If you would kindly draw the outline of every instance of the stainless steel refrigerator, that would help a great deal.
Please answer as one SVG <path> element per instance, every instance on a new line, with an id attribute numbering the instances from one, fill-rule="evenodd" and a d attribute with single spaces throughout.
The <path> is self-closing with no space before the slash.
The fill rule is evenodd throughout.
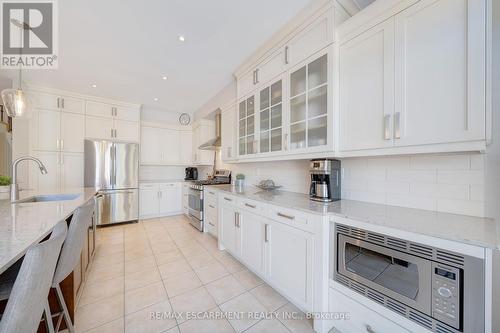
<path id="1" fill-rule="evenodd" d="M 98 191 L 98 219 L 97 224 L 104 225 L 138 220 L 139 205 L 138 182 L 139 154 L 139 144 L 115 142 L 103 140 L 85 140 L 85 144 L 84 148 L 85 154 L 85 178 L 84 182 L 86 187 L 95 187 Z"/>

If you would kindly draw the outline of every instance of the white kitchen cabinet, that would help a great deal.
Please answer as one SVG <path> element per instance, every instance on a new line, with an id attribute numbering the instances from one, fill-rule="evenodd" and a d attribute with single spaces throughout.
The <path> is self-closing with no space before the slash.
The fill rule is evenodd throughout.
<path id="1" fill-rule="evenodd" d="M 162 162 L 166 164 L 180 164 L 180 135 L 179 131 L 166 129 L 162 131 L 161 145 L 162 147 Z"/>
<path id="2" fill-rule="evenodd" d="M 283 99 L 283 80 L 281 78 L 264 88 L 260 90 L 258 105 L 258 119 L 257 124 L 259 141 L 258 149 L 260 154 L 280 152 L 283 150 Z"/>
<path id="3" fill-rule="evenodd" d="M 313 309 L 313 272 L 314 252 L 313 235 L 290 226 L 280 223 L 268 220 L 268 237 L 266 253 L 266 258 L 267 270 L 266 276 L 269 281 L 276 289 L 284 294 L 296 304 L 304 309 Z"/>
<path id="4" fill-rule="evenodd" d="M 285 54 L 286 64 L 293 66 L 301 62 L 313 54 L 321 50 L 333 42 L 334 38 L 333 17 L 333 10 L 328 10 L 304 28 L 291 39 L 287 42 L 287 46 L 285 48 Z"/>
<path id="5" fill-rule="evenodd" d="M 344 313 L 349 314 L 348 319 L 340 319 L 334 321 L 334 327 L 338 330 L 344 333 L 375 332 L 385 332 L 410 333 L 410 331 L 386 318 L 369 308 L 367 304 L 363 305 L 333 288 L 329 288 L 329 313 Z M 371 302 L 371 300 L 367 300 L 367 302 Z"/>
<path id="6" fill-rule="evenodd" d="M 246 265 L 261 276 L 265 274 L 265 254 L 264 252 L 268 225 L 263 222 L 265 220 L 262 216 L 243 210 L 241 214 L 239 225 L 241 230 L 240 247 L 241 251 L 240 258 Z"/>
<path id="7" fill-rule="evenodd" d="M 192 139 L 192 131 L 188 130 L 183 130 L 146 126 L 142 126 L 141 135 L 141 165 L 191 165 Z"/>
<path id="8" fill-rule="evenodd" d="M 213 202 L 208 202 L 204 203 L 204 220 L 206 231 L 216 237 L 217 237 L 218 233 L 217 228 L 218 230 L 218 219 L 217 204 Z"/>
<path id="9" fill-rule="evenodd" d="M 238 126 L 237 124 L 238 132 L 238 156 L 250 155 L 254 154 L 258 151 L 256 145 L 257 141 L 255 137 L 255 96 L 251 96 L 246 98 L 239 102 L 238 111 Z"/>
<path id="10" fill-rule="evenodd" d="M 115 118 L 114 121 L 114 137 L 116 140 L 134 142 L 139 142 L 139 122 L 122 120 Z"/>
<path id="11" fill-rule="evenodd" d="M 140 156 L 142 165 L 158 165 L 162 163 L 162 147 L 161 140 L 163 129 L 155 127 L 149 127 L 143 126 L 141 129 L 141 147 Z"/>
<path id="12" fill-rule="evenodd" d="M 83 152 L 84 133 L 85 123 L 83 114 L 70 113 L 53 110 L 36 109 L 35 125 L 36 137 L 33 143 L 33 149 L 44 151 L 55 151 L 78 152 Z"/>
<path id="13" fill-rule="evenodd" d="M 181 213 L 183 209 L 182 204 L 183 199 L 182 184 L 180 183 L 141 183 L 139 186 L 139 210 L 141 218 L 145 218 L 167 216 L 173 215 Z"/>
<path id="14" fill-rule="evenodd" d="M 396 146 L 405 146 L 480 140 L 485 140 L 485 68 L 486 0 L 422 0 L 395 16 L 395 49 L 396 59 L 395 72 L 396 82 L 395 86 L 396 108 L 394 116 L 395 128 L 393 134 Z"/>
<path id="15" fill-rule="evenodd" d="M 55 94 L 45 93 L 34 93 L 34 105 L 36 108 L 45 109 L 58 110 L 73 113 L 85 114 L 85 102 L 81 99 L 68 96 L 64 96 Z"/>
<path id="16" fill-rule="evenodd" d="M 255 77 L 255 69 L 253 69 L 239 77 L 237 81 L 237 95 L 240 96 L 244 96 L 248 94 L 255 89 L 256 82 Z"/>
<path id="17" fill-rule="evenodd" d="M 118 119 L 128 121 L 139 122 L 140 120 L 140 114 L 136 108 L 127 107 L 121 106 L 115 106 L 115 119 Z"/>
<path id="18" fill-rule="evenodd" d="M 179 163 L 185 165 L 191 165 L 192 163 L 192 146 L 193 142 L 192 131 L 179 131 L 180 143 L 179 141 L 180 152 Z"/>
<path id="19" fill-rule="evenodd" d="M 394 20 L 391 18 L 340 46 L 340 71 L 339 75 L 340 85 L 340 151 L 381 148 L 392 146 L 392 128 L 393 124 L 390 120 L 394 110 Z"/>
<path id="20" fill-rule="evenodd" d="M 112 140 L 114 138 L 113 127 L 113 118 L 105 118 L 90 116 L 87 115 L 85 118 L 85 138 L 96 139 Z"/>
<path id="21" fill-rule="evenodd" d="M 140 184 L 139 195 L 139 213 L 141 217 L 148 216 L 153 216 L 159 213 L 159 184 L 146 183 L 148 184 Z"/>
<path id="22" fill-rule="evenodd" d="M 221 244 L 232 254 L 236 257 L 239 257 L 241 252 L 239 247 L 240 241 L 240 230 L 242 230 L 238 227 L 239 219 L 239 214 L 234 206 L 227 204 L 222 204 L 219 210 L 219 222 L 221 225 L 219 228 L 219 239 Z M 223 197 L 222 200 L 226 200 Z"/>
<path id="23" fill-rule="evenodd" d="M 160 193 L 159 208 L 159 214 L 163 216 L 171 215 L 182 211 L 182 189 L 180 183 L 167 183 L 165 184 L 160 184 L 159 189 Z"/>
<path id="24" fill-rule="evenodd" d="M 233 160 L 237 157 L 236 152 L 236 132 L 235 128 L 236 124 L 236 106 L 234 105 L 227 109 L 222 111 L 221 116 L 221 155 L 222 161 L 229 161 Z"/>
<path id="25" fill-rule="evenodd" d="M 86 104 L 86 110 L 85 112 L 87 116 L 93 116 L 105 118 L 113 118 L 114 114 L 114 106 L 104 103 L 92 101 L 87 101 Z"/>
<path id="26" fill-rule="evenodd" d="M 333 124 L 332 120 L 333 116 L 331 99 L 331 77 L 332 71 L 331 60 L 332 54 L 326 49 L 307 60 L 290 71 L 289 82 L 289 123 L 287 132 L 286 143 L 289 151 L 293 153 L 303 153 L 329 150 L 333 150 Z"/>
<path id="27" fill-rule="evenodd" d="M 33 153 L 44 163 L 47 170 L 47 175 L 42 175 L 37 168 L 31 168 L 32 184 L 37 190 L 58 190 L 66 188 L 72 188 L 83 187 L 84 169 L 84 160 L 83 153 L 70 153 L 54 151 L 41 151 Z"/>

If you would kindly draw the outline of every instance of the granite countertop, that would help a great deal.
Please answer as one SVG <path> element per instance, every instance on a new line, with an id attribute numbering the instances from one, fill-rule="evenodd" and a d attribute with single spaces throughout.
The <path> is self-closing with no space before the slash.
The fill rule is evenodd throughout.
<path id="1" fill-rule="evenodd" d="M 229 185 L 219 185 L 212 188 L 235 195 L 271 204 L 315 214 L 342 217 L 352 219 L 364 223 L 377 225 L 400 230 L 469 244 L 489 248 L 500 249 L 500 226 L 498 222 L 492 219 L 431 211 L 348 200 L 342 200 L 330 203 L 323 203 L 311 201 L 308 195 L 299 193 L 278 190 L 272 191 L 264 191 L 254 187 L 245 187 L 242 191 L 238 191 L 236 187 Z"/>
<path id="2" fill-rule="evenodd" d="M 16 261 L 23 256 L 30 246 L 39 242 L 47 236 L 58 222 L 67 218 L 78 208 L 94 196 L 97 191 L 93 188 L 70 188 L 60 191 L 20 191 L 20 199 L 36 195 L 49 194 L 79 194 L 78 198 L 73 200 L 29 203 L 23 203 L 11 204 L 9 200 L 0 200 L 0 274 Z"/>

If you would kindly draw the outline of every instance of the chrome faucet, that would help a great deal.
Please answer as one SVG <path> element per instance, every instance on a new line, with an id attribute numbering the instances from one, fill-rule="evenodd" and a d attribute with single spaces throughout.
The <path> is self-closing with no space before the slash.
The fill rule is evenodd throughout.
<path id="1" fill-rule="evenodd" d="M 33 161 L 38 164 L 38 166 L 42 175 L 43 175 L 47 174 L 47 170 L 42 162 L 42 161 L 37 158 L 29 156 L 26 156 L 18 158 L 12 163 L 12 174 L 11 195 L 11 202 L 15 202 L 15 201 L 19 200 L 19 191 L 17 183 L 17 168 L 18 164 L 22 161 L 29 160 Z"/>

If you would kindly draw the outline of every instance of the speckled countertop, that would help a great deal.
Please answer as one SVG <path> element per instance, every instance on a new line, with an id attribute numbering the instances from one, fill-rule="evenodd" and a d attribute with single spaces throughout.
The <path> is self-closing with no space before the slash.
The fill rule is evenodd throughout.
<path id="1" fill-rule="evenodd" d="M 219 185 L 211 187 L 231 194 L 287 208 L 295 209 L 309 213 L 342 217 L 362 222 L 396 229 L 405 231 L 489 248 L 500 249 L 500 227 L 499 223 L 491 219 L 402 207 L 348 200 L 342 200 L 326 204 L 310 200 L 307 194 L 276 190 L 272 191 L 263 191 L 254 187 L 245 187 L 242 192 L 230 185 Z"/>
<path id="2" fill-rule="evenodd" d="M 187 182 L 183 179 L 153 179 L 149 180 L 140 180 L 139 183 L 168 183 Z"/>
<path id="3" fill-rule="evenodd" d="M 73 200 L 30 203 L 23 203 L 11 204 L 9 200 L 0 200 L 0 273 L 4 272 L 7 268 L 24 255 L 27 250 L 30 246 L 39 242 L 47 236 L 58 222 L 67 218 L 78 208 L 94 196 L 97 191 L 93 188 L 69 188 L 64 190 L 55 192 L 46 191 L 42 192 L 28 191 L 22 191 L 20 194 L 20 199 L 36 195 L 47 194 L 80 194 L 77 198 Z"/>

